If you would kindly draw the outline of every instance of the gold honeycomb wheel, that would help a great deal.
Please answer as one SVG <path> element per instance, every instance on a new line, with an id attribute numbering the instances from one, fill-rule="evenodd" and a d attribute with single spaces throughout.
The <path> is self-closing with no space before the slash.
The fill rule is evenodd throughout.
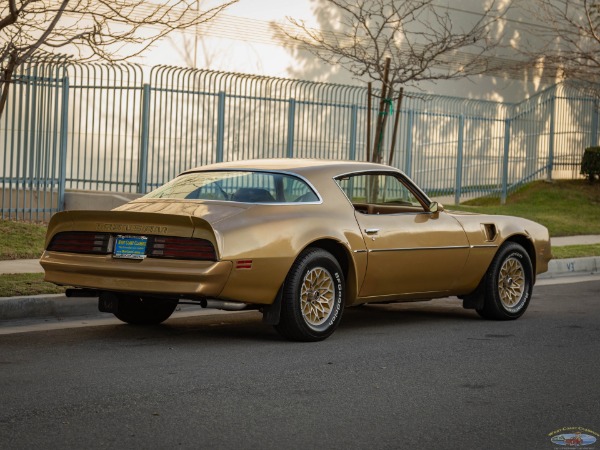
<path id="1" fill-rule="evenodd" d="M 498 291 L 500 300 L 505 308 L 509 309 L 509 310 L 516 307 L 522 299 L 525 291 L 525 271 L 523 265 L 520 260 L 514 257 L 510 257 L 505 260 L 500 269 L 498 280 Z"/>
<path id="2" fill-rule="evenodd" d="M 331 316 L 335 300 L 335 288 L 334 279 L 327 269 L 320 267 L 315 267 L 307 272 L 305 276 L 302 284 L 300 296 L 301 308 L 304 318 L 309 325 L 318 326 L 322 324 Z"/>

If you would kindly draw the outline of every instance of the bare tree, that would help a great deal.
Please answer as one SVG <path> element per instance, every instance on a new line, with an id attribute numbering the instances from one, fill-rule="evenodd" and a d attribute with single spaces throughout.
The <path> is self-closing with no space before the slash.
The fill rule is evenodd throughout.
<path id="1" fill-rule="evenodd" d="M 586 82 L 597 82 L 600 72 L 600 3 L 596 0 L 536 0 L 532 3 L 522 3 L 525 10 L 539 22 L 538 26 L 533 27 L 528 31 L 535 41 L 532 45 L 522 45 L 522 47 L 530 50 L 526 52 L 533 62 L 555 71 L 564 78 Z M 527 35 L 522 40 L 527 42 Z"/>
<path id="2" fill-rule="evenodd" d="M 99 60 L 115 62 L 140 54 L 158 40 L 174 31 L 194 27 L 211 19 L 237 0 L 224 0 L 219 5 L 203 11 L 197 10 L 197 0 L 177 0 L 155 3 L 144 0 L 8 0 L 0 2 L 0 117 L 4 111 L 11 82 L 17 68 L 36 52 L 43 51 L 51 52 L 66 47 L 74 48 L 80 61 Z"/>
<path id="3" fill-rule="evenodd" d="M 289 25 L 279 27 L 280 31 L 317 57 L 329 64 L 341 66 L 360 79 L 368 79 L 382 83 L 379 113 L 373 153 L 368 150 L 368 159 L 380 162 L 382 158 L 381 142 L 386 120 L 386 110 L 393 100 L 397 98 L 400 106 L 404 86 L 428 80 L 446 80 L 484 73 L 488 70 L 488 58 L 481 57 L 497 45 L 498 39 L 493 36 L 493 24 L 500 18 L 492 3 L 487 7 L 470 23 L 466 14 L 460 15 L 462 24 L 458 25 L 457 14 L 451 15 L 451 9 L 431 0 L 321 0 L 324 4 L 335 9 L 339 15 L 339 28 L 332 30 L 318 30 L 310 28 L 305 22 L 288 17 Z M 393 148 L 390 152 L 390 162 L 393 155 Z"/>

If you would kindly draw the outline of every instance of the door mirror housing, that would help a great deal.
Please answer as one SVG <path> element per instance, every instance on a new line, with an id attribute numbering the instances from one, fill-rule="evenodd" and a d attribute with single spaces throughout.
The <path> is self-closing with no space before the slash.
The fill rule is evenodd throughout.
<path id="1" fill-rule="evenodd" d="M 435 213 L 439 212 L 444 211 L 444 209 L 443 205 L 437 202 L 432 202 L 429 206 L 429 212 L 431 213 Z"/>

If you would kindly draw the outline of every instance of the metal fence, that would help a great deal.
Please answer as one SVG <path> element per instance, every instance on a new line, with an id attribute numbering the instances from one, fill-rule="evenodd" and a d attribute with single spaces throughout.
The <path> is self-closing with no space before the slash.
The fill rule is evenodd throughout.
<path id="1" fill-rule="evenodd" d="M 367 90 L 362 87 L 161 66 L 153 68 L 145 78 L 141 67 L 134 65 L 73 64 L 61 56 L 50 59 L 32 59 L 15 78 L 4 115 L 0 121 L 0 178 L 2 193 L 1 216 L 38 220 L 62 208 L 65 189 L 103 190 L 145 193 L 172 178 L 185 169 L 215 162 L 254 158 L 303 157 L 350 160 L 366 160 L 366 138 Z M 598 144 L 598 102 L 575 87 L 562 83 L 518 104 L 512 104 L 412 93 L 405 98 L 400 114 L 397 145 L 392 164 L 408 173 L 427 193 L 454 197 L 455 203 L 466 197 L 486 195 L 506 196 L 515 186 L 542 177 L 577 177 L 583 148 Z M 382 146 L 388 150 L 393 130 L 390 122 Z M 372 110 L 373 123 L 378 111 Z"/>

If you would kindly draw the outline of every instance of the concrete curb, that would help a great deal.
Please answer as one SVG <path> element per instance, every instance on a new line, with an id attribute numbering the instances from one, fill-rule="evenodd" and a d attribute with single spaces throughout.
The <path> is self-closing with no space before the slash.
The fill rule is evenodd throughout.
<path id="1" fill-rule="evenodd" d="M 68 298 L 62 294 L 57 294 L 53 295 L 44 295 L 12 297 L 0 298 L 0 321 L 7 320 L 46 317 L 68 317 L 92 315 L 98 313 L 97 302 L 97 298 Z"/>
<path id="2" fill-rule="evenodd" d="M 36 295 L 21 297 L 8 297 L 0 298 L 0 321 L 6 320 L 25 319 L 40 317 L 54 317 L 61 318 L 65 317 L 88 316 L 98 313 L 98 298 L 68 298 L 62 294 L 55 294 L 53 295 Z"/>
<path id="3" fill-rule="evenodd" d="M 538 277 L 538 279 L 548 279 L 569 276 L 576 276 L 596 274 L 600 272 L 600 257 L 585 257 L 581 258 L 558 259 L 549 261 L 549 270 Z"/>
<path id="4" fill-rule="evenodd" d="M 68 298 L 60 293 L 55 295 L 46 295 L 15 297 L 0 298 L 0 321 L 47 317 L 56 317 L 61 318 L 96 315 L 100 314 L 97 308 L 97 298 Z M 589 275 L 600 273 L 600 257 L 578 258 L 553 260 L 549 264 L 549 271 L 539 276 L 539 280 Z"/>

